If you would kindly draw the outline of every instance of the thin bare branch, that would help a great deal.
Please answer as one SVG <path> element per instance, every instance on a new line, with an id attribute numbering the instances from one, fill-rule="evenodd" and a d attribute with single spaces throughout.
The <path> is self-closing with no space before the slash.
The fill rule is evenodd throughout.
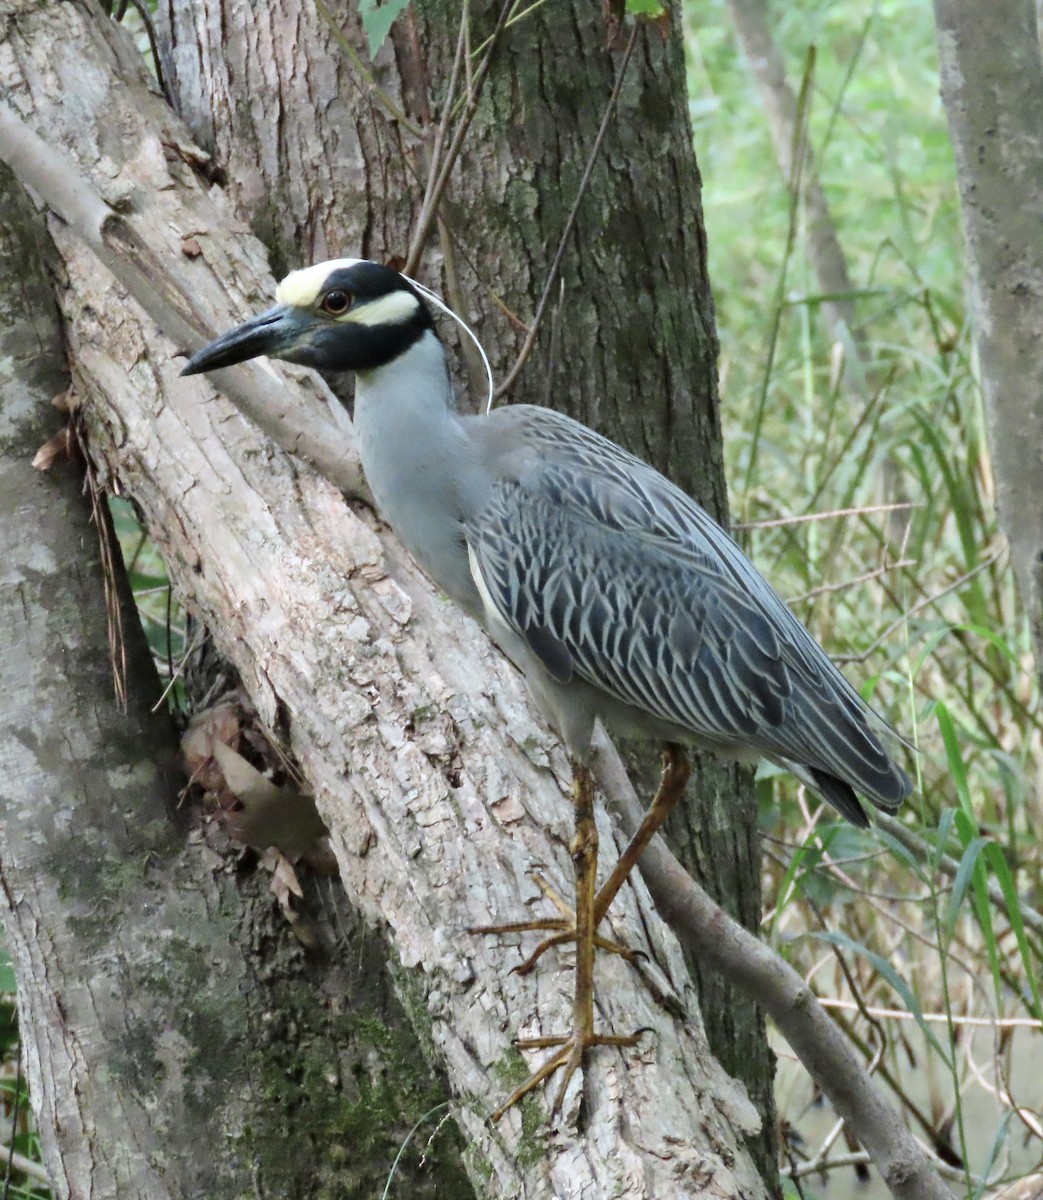
<path id="1" fill-rule="evenodd" d="M 657 836 L 649 845 L 640 863 L 641 873 L 657 906 L 689 952 L 714 967 L 763 1006 L 817 1083 L 870 1155 L 896 1200 L 953 1200 L 941 1179 L 937 1164 L 914 1139 L 863 1064 L 798 973 L 778 955 L 721 910 L 687 874 Z M 635 830 L 642 817 L 641 807 L 616 752 L 603 733 L 598 736 L 596 772 L 610 808 L 626 830 Z"/>
<path id="2" fill-rule="evenodd" d="M 483 88 L 502 33 L 513 6 L 514 0 L 505 0 L 496 26 L 488 42 L 488 47 L 468 89 L 467 100 L 433 186 L 429 190 L 422 208 L 408 253 L 404 271 L 408 276 L 415 273 L 449 179 L 463 146 L 472 120 L 476 112 Z"/>
<path id="3" fill-rule="evenodd" d="M 912 616 L 927 607 L 934 605 L 945 596 L 957 590 L 994 564 L 1006 550 L 1006 545 L 999 545 L 982 560 L 975 568 L 963 574 L 950 584 L 936 592 L 924 597 L 883 630 L 868 647 L 856 654 L 832 655 L 837 663 L 862 662 L 895 632 L 907 623 Z"/>
<path id="4" fill-rule="evenodd" d="M 784 527 L 842 517 L 867 515 L 884 512 L 891 512 L 921 507 L 922 502 L 896 502 L 885 504 L 855 507 L 801 514 L 766 520 L 735 523 L 732 528 L 737 531 L 757 530 Z"/>

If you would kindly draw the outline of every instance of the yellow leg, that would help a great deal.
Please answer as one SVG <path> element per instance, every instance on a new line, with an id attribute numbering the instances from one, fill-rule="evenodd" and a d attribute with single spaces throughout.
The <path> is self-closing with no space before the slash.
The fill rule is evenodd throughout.
<path id="1" fill-rule="evenodd" d="M 643 1030 L 629 1036 L 599 1035 L 594 1033 L 593 1003 L 594 999 L 593 977 L 596 921 L 595 916 L 598 839 L 593 806 L 594 789 L 592 775 L 587 767 L 576 767 L 574 774 L 575 830 L 570 850 L 574 865 L 576 896 L 574 936 L 576 944 L 576 971 L 573 1007 L 573 1027 L 571 1035 L 524 1040 L 515 1043 L 522 1049 L 558 1047 L 557 1051 L 492 1114 L 496 1121 L 511 1107 L 561 1067 L 565 1069 L 552 1108 L 552 1119 L 559 1113 L 571 1077 L 581 1065 L 587 1048 L 599 1045 L 634 1046 Z"/>
<path id="2" fill-rule="evenodd" d="M 600 923 L 614 898 L 636 864 L 647 845 L 672 810 L 683 796 L 685 787 L 692 771 L 682 748 L 678 744 L 667 743 L 664 748 L 663 766 L 659 788 L 640 825 L 596 897 L 594 911 L 595 927 Z"/>
<path id="3" fill-rule="evenodd" d="M 594 943 L 597 947 L 620 955 L 630 961 L 642 956 L 642 952 L 602 938 L 596 931 L 613 900 L 633 869 L 650 840 L 682 797 L 691 772 L 686 756 L 680 746 L 668 742 L 664 748 L 663 766 L 659 788 L 639 827 L 615 865 L 610 875 L 596 895 L 593 912 Z M 525 975 L 532 971 L 539 959 L 548 949 L 575 940 L 578 929 L 578 892 L 576 910 L 571 909 L 540 874 L 533 876 L 544 893 L 562 913 L 562 917 L 470 928 L 469 933 L 496 934 L 534 931 L 547 932 L 552 935 L 541 941 L 527 959 L 513 971 Z M 576 768 L 577 777 L 585 768 Z"/>
<path id="4" fill-rule="evenodd" d="M 558 918 L 547 918 L 491 925 L 469 927 L 467 932 L 471 934 L 508 934 L 528 932 L 548 932 L 553 936 L 543 939 L 527 959 L 512 969 L 512 973 L 523 975 L 530 973 L 543 953 L 555 946 L 569 943 L 575 939 L 576 927 L 575 909 L 566 902 L 541 872 L 535 871 L 532 875 L 533 880 L 547 898 L 562 915 Z M 631 962 L 640 957 L 646 957 L 643 951 L 633 949 L 595 933 L 594 942 L 597 949 L 616 954 Z"/>

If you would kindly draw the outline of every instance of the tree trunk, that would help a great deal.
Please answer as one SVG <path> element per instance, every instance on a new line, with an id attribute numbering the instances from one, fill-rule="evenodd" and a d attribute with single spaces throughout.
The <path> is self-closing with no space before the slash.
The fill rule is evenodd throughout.
<path id="1" fill-rule="evenodd" d="M 447 1095 L 445 1085 L 418 1061 L 412 1029 L 386 987 L 385 948 L 359 921 L 335 880 L 304 878 L 305 905 L 317 942 L 306 952 L 276 910 L 265 876 L 235 854 L 221 857 L 178 805 L 177 737 L 165 710 L 150 711 L 161 690 L 119 562 L 114 563 L 129 698 L 125 712 L 116 701 L 107 634 L 103 568 L 78 454 L 43 474 L 29 466 L 36 450 L 60 424 L 50 399 L 69 388 L 62 334 L 48 272 L 57 265 L 44 222 L 6 170 L 0 169 L 0 360 L 10 364 L 2 381 L 0 420 L 0 562 L 4 563 L 0 648 L 7 683 L 0 697 L 0 749 L 7 782 L 0 792 L 3 922 L 19 979 L 19 1004 L 32 1100 L 55 1196 L 157 1200 L 167 1197 L 294 1197 L 379 1194 L 397 1148 L 415 1118 Z M 413 1196 L 464 1196 L 469 1188 L 451 1137 L 442 1136 L 424 1172 L 407 1156 L 399 1183 Z M 95 516 L 112 537 L 103 502 Z M 347 1142 L 357 1150 L 348 1157 L 334 1148 Z"/>
<path id="2" fill-rule="evenodd" d="M 580 1194 L 665 1197 L 692 1193 L 753 1198 L 766 1194 L 741 1141 L 753 1128 L 749 1104 L 708 1054 L 677 945 L 656 918 L 638 881 L 611 916 L 617 935 L 641 945 L 647 927 L 660 987 L 677 992 L 689 1019 L 673 1018 L 621 962 L 598 962 L 601 1021 L 620 1029 L 642 1024 L 656 1031 L 636 1051 L 596 1053 L 584 1080 L 583 1129 L 576 1131 L 579 1094 L 570 1095 L 566 1125 L 551 1137 L 513 1111 L 495 1132 L 482 1118 L 521 1067 L 508 1037 L 553 1031 L 568 1017 L 571 977 L 545 966 L 533 977 L 507 976 L 504 949 L 461 936 L 465 925 L 515 916 L 530 865 L 541 862 L 563 889 L 570 877 L 568 771 L 556 739 L 530 715 L 520 682 L 463 617 L 448 608 L 367 514 L 354 512 L 312 472 L 288 459 L 202 383 L 178 380 L 173 352 L 68 230 L 51 221 L 69 286 L 62 297 L 78 384 L 85 394 L 93 444 L 113 481 L 135 496 L 180 588 L 239 670 L 269 729 L 280 732 L 310 781 L 331 831 L 347 889 L 392 942 L 395 982 L 427 1054 L 446 1064 L 468 1138 L 470 1175 L 494 1195 Z M 88 5 L 22 4 L 2 79 L 36 128 L 76 160 L 95 188 L 120 205 L 136 232 L 227 322 L 217 283 L 237 281 L 239 316 L 272 286 L 259 272 L 260 254 L 216 194 L 197 185 L 186 163 L 198 162 L 185 132 L 149 91 L 116 32 Z M 307 85 L 315 65 L 304 20 L 282 49 Z M 621 314 L 647 305 L 641 294 L 607 296 Z M 338 89 L 320 72 L 319 102 L 334 106 Z M 343 249 L 380 253 L 372 234 Z M 274 49 L 255 64 L 268 70 L 280 59 Z M 391 221 L 386 212 L 373 215 L 373 230 Z M 674 446 L 691 439 L 694 416 Z M 606 850 L 612 834 L 599 815 Z"/>
<path id="3" fill-rule="evenodd" d="M 332 22 L 309 4 L 272 4 L 248 11 L 220 0 L 164 5 L 176 103 L 195 134 L 222 165 L 231 199 L 269 246 L 277 271 L 331 256 L 404 257 L 423 193 L 412 173 L 427 171 L 453 68 L 461 6 L 437 0 L 410 7 L 373 63 L 371 87 L 337 39 L 347 37 L 364 63 L 370 58 L 354 6 L 332 5 Z M 667 32 L 650 26 L 641 34 L 576 219 L 553 304 L 508 400 L 550 405 L 592 425 L 654 463 L 719 517 L 727 520 L 716 381 L 716 336 L 696 166 L 688 116 L 678 9 Z M 444 203 L 439 244 L 426 255 L 426 275 L 478 329 L 500 378 L 508 372 L 525 337 L 503 306 L 530 322 L 623 60 L 624 33 L 591 18 L 590 6 L 577 2 L 538 10 L 514 26 L 503 39 Z M 671 841 L 721 906 L 755 930 L 760 918 L 759 856 L 750 772 L 708 761 L 697 763 L 687 803 L 670 821 Z M 691 962 L 712 1050 L 746 1085 L 763 1118 L 755 1152 L 765 1178 L 777 1178 L 772 1061 L 759 1008 L 716 975 Z M 498 4 L 471 5 L 473 47 L 494 27 Z M 472 379 L 472 397 L 481 396 L 485 378 Z"/>
<path id="4" fill-rule="evenodd" d="M 943 99 L 956 158 L 980 373 L 988 421 L 1000 523 L 1009 543 L 1022 597 L 1034 631 L 1037 669 L 1043 671 L 1043 415 L 1039 381 L 1043 374 L 1043 121 L 1043 80 L 1036 10 L 1031 0 L 1000 0 L 989 9 L 989 22 L 982 24 L 980 8 L 964 0 L 935 0 Z"/>

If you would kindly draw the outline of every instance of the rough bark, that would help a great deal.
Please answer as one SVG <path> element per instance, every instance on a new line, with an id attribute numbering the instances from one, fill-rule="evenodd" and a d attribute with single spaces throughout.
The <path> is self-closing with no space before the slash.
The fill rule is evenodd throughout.
<path id="1" fill-rule="evenodd" d="M 43 220 L 8 174 L 0 170 L 0 504 L 7 518 L 0 526 L 0 654 L 6 683 L 0 698 L 0 756 L 6 766 L 0 796 L 2 919 L 19 978 L 19 1004 L 32 1100 L 55 1197 L 132 1198 L 356 1195 L 376 1193 L 408 1125 L 448 1091 L 417 1057 L 411 1029 L 385 984 L 383 947 L 362 927 L 335 880 L 303 879 L 317 945 L 306 953 L 276 910 L 265 875 L 207 845 L 179 805 L 176 733 L 164 710 L 150 712 L 161 690 L 129 595 L 120 595 L 130 706 L 122 712 L 114 694 L 99 543 L 79 463 L 58 463 L 46 475 L 31 469 L 33 454 L 63 421 L 49 401 L 69 386 L 59 317 L 46 267 L 56 265 Z M 441 1136 L 423 1172 L 407 1157 L 401 1182 L 412 1195 L 466 1195 L 468 1185 L 450 1136 Z"/>
<path id="2" fill-rule="evenodd" d="M 1037 669 L 1043 668 L 1043 406 L 1038 383 L 1043 374 L 1043 340 L 1040 316 L 1043 307 L 1043 78 L 1035 7 L 1030 0 L 997 0 L 983 25 L 979 9 L 965 0 L 935 0 L 943 99 L 956 158 L 975 333 L 989 432 L 1000 522 L 1009 543 L 1023 600 L 1035 633 Z"/>
<path id="3" fill-rule="evenodd" d="M 178 380 L 174 354 L 74 237 L 52 221 L 69 282 L 63 300 L 78 385 L 89 398 L 92 435 L 113 479 L 135 496 L 182 589 L 240 671 L 270 729 L 281 731 L 312 784 L 333 836 L 346 886 L 369 919 L 387 931 L 399 963 L 395 982 L 429 1054 L 447 1064 L 468 1136 L 471 1176 L 492 1194 L 666 1196 L 688 1194 L 755 1197 L 765 1192 L 740 1142 L 753 1117 L 747 1102 L 707 1053 L 677 946 L 632 888 L 612 924 L 624 936 L 641 943 L 643 926 L 651 932 L 654 956 L 689 1007 L 687 1023 L 667 1014 L 621 963 L 599 963 L 601 1017 L 610 1026 L 646 1025 L 656 1031 L 634 1052 L 599 1054 L 584 1081 L 584 1132 L 575 1131 L 578 1092 L 570 1097 L 567 1124 L 551 1136 L 511 1113 L 500 1130 L 490 1131 L 482 1116 L 520 1065 L 507 1037 L 555 1028 L 568 1018 L 570 975 L 545 969 L 526 979 L 504 975 L 504 949 L 462 938 L 460 928 L 492 916 L 513 916 L 529 865 L 539 861 L 567 889 L 570 806 L 560 786 L 569 773 L 554 738 L 530 716 L 519 681 L 460 615 L 449 610 L 367 517 L 348 509 L 332 488 L 286 457 L 203 384 Z M 74 157 L 93 185 L 118 198 L 145 243 L 179 259 L 185 235 L 194 234 L 203 256 L 182 267 L 202 297 L 215 294 L 214 269 L 256 296 L 272 286 L 256 272 L 257 252 L 174 152 L 188 137 L 138 77 L 127 76 L 116 32 L 87 24 L 92 7 L 21 4 L 0 66 L 31 123 Z M 86 74 L 95 81 L 90 93 L 75 90 Z M 111 72 L 114 64 L 124 65 L 123 84 Z M 603 846 L 612 836 L 601 814 Z"/>
<path id="4" fill-rule="evenodd" d="M 442 0 L 412 6 L 371 65 L 354 5 L 330 4 L 333 25 L 309 4 L 275 3 L 246 13 L 228 0 L 208 0 L 192 5 L 165 3 L 172 88 L 190 128 L 226 171 L 229 196 L 269 247 L 276 270 L 339 254 L 384 258 L 406 254 L 450 80 L 461 6 Z M 676 7 L 673 27 L 642 32 L 577 219 L 560 281 L 526 369 L 512 388 L 509 401 L 549 404 L 594 426 L 659 466 L 724 521 L 727 517 L 716 382 L 716 339 L 697 172 L 688 119 L 682 48 Z M 459 165 L 442 206 L 443 235 L 426 256 L 424 278 L 441 289 L 477 328 L 501 379 L 510 367 L 525 335 L 502 307 L 530 321 L 579 184 L 621 61 L 624 38 L 577 0 L 537 10 L 507 32 L 499 49 Z M 759 856 L 750 773 L 699 761 L 685 806 L 670 821 L 674 845 L 720 903 L 753 930 L 760 918 Z M 718 975 L 691 961 L 713 1052 L 748 1087 L 763 1117 L 756 1150 L 763 1175 L 774 1178 L 776 1157 L 772 1059 L 759 1009 Z M 472 4 L 472 47 L 494 26 L 499 3 Z M 334 26 L 374 74 L 371 87 L 336 38 Z M 485 381 L 472 382 L 472 396 L 480 396 Z M 650 786 L 658 764 L 643 775 Z"/>

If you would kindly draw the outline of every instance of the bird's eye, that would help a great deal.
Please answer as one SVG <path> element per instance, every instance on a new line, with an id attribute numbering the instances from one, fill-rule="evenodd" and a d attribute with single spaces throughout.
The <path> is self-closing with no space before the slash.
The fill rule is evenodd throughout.
<path id="1" fill-rule="evenodd" d="M 352 303 L 352 296 L 347 292 L 340 289 L 334 289 L 327 293 L 323 298 L 321 306 L 324 311 L 333 316 L 339 316 L 348 311 Z"/>

